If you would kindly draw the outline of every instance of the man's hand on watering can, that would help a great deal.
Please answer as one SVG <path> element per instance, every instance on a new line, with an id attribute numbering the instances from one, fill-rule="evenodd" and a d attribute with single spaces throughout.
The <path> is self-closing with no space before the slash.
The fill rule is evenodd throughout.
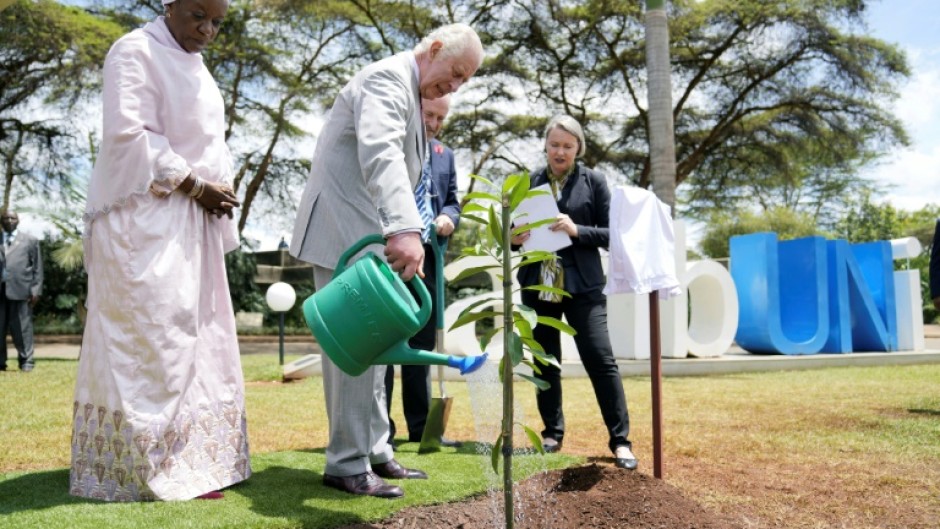
<path id="1" fill-rule="evenodd" d="M 392 235 L 388 237 L 385 250 L 385 255 L 392 270 L 398 272 L 404 281 L 409 281 L 416 273 L 423 278 L 424 251 L 420 232 L 406 232 Z"/>

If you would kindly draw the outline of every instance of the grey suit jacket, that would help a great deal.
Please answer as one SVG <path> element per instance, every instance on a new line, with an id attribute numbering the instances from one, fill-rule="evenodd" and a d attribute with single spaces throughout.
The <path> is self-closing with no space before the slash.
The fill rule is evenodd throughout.
<path id="1" fill-rule="evenodd" d="M 2 267 L 7 277 L 5 284 L 7 298 L 13 300 L 27 300 L 31 295 L 39 296 L 42 290 L 43 270 L 39 241 L 31 235 L 18 231 L 12 243 L 8 248 L 0 244 L 0 252 L 3 258 Z"/>
<path id="2" fill-rule="evenodd" d="M 407 229 L 421 230 L 422 223 L 415 201 L 414 190 L 420 176 L 425 149 L 424 128 L 421 116 L 417 74 L 413 53 L 409 51 L 378 61 L 360 71 L 340 92 L 321 131 L 312 161 L 311 171 L 299 205 L 290 250 L 291 255 L 309 263 L 333 269 L 342 252 L 365 235 L 376 233 L 388 235 Z"/>

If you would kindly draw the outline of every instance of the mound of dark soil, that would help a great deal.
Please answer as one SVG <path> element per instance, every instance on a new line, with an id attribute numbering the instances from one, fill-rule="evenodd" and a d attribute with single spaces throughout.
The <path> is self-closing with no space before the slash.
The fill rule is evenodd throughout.
<path id="1" fill-rule="evenodd" d="M 521 529 L 609 529 L 615 528 L 640 529 L 739 529 L 741 525 L 710 511 L 684 496 L 679 489 L 648 475 L 597 464 L 542 473 L 520 483 L 515 487 L 516 507 L 514 528 Z M 429 529 L 490 529 L 503 527 L 502 491 L 460 502 L 405 509 L 389 519 L 371 524 L 356 524 L 339 529 L 397 529 L 406 528 Z"/>

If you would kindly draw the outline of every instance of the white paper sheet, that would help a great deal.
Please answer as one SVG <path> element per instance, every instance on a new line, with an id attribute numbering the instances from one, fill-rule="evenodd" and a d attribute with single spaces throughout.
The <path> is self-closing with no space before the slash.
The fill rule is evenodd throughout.
<path id="1" fill-rule="evenodd" d="M 544 219 L 557 217 L 560 212 L 552 195 L 549 185 L 545 184 L 532 189 L 547 191 L 547 194 L 531 197 L 522 201 L 515 211 L 516 217 L 515 222 L 517 226 L 524 223 L 533 223 Z M 524 251 L 539 250 L 555 252 L 572 244 L 570 237 L 563 231 L 554 232 L 549 229 L 549 225 L 543 225 L 530 230 L 530 237 L 522 246 Z"/>

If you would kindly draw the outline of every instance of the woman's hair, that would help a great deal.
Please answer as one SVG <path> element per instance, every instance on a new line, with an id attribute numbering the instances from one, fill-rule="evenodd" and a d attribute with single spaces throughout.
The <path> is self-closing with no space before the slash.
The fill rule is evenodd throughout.
<path id="1" fill-rule="evenodd" d="M 565 114 L 560 114 L 551 118 L 545 129 L 545 146 L 547 150 L 548 135 L 556 128 L 558 128 L 576 137 L 579 143 L 579 147 L 577 157 L 581 157 L 586 153 L 585 137 L 581 126 L 577 120 L 570 116 Z"/>
<path id="2" fill-rule="evenodd" d="M 442 42 L 443 46 L 438 57 L 444 59 L 460 55 L 469 49 L 475 50 L 477 57 L 477 69 L 483 62 L 483 50 L 481 42 L 476 32 L 468 25 L 461 23 L 455 23 L 438 27 L 418 43 L 414 48 L 414 53 L 418 54 L 428 51 L 434 41 Z"/>

